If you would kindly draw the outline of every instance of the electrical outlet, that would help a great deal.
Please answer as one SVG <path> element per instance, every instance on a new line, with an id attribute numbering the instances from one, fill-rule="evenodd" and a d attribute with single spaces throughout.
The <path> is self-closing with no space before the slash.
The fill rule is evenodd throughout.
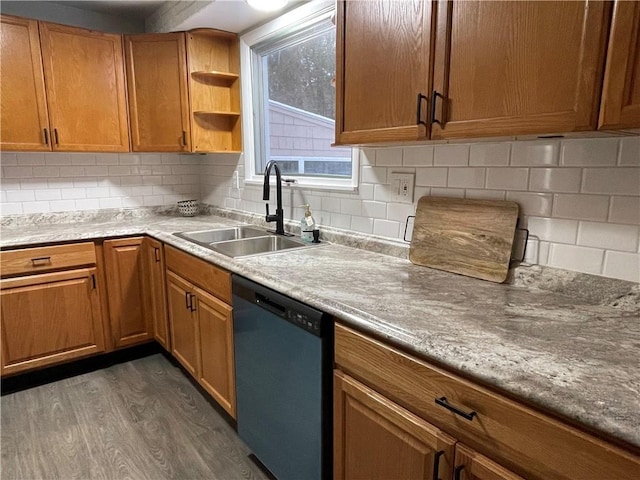
<path id="1" fill-rule="evenodd" d="M 390 175 L 391 191 L 392 193 L 391 202 L 408 203 L 413 203 L 414 196 L 415 174 L 413 173 L 399 172 L 392 172 Z"/>

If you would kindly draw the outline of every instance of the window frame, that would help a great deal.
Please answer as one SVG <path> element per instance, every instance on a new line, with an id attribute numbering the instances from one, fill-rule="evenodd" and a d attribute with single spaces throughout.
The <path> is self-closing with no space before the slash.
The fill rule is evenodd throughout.
<path id="1" fill-rule="evenodd" d="M 289 33 L 293 34 L 307 28 L 332 18 L 335 13 L 335 3 L 331 1 L 314 1 L 292 10 L 273 20 L 259 27 L 244 34 L 240 38 L 240 47 L 242 106 L 243 148 L 245 175 L 244 184 L 263 184 L 263 172 L 256 172 L 256 126 L 254 122 L 263 120 L 258 118 L 255 109 L 254 88 L 252 82 L 255 70 L 256 55 L 252 52 L 252 47 L 266 41 L 276 41 Z M 286 174 L 286 178 L 295 180 L 295 184 L 284 184 L 296 187 L 331 190 L 354 191 L 358 189 L 359 157 L 359 148 L 352 148 L 351 155 L 351 178 L 335 178 L 324 176 L 297 176 Z M 263 134 L 267 130 L 263 124 Z"/>

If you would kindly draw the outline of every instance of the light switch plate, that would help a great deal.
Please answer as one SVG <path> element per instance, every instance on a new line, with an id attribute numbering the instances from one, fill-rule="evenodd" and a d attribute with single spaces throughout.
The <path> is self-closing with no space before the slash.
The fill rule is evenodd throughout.
<path id="1" fill-rule="evenodd" d="M 414 197 L 415 173 L 399 172 L 391 172 L 390 176 L 391 192 L 391 201 L 401 203 L 413 203 Z"/>

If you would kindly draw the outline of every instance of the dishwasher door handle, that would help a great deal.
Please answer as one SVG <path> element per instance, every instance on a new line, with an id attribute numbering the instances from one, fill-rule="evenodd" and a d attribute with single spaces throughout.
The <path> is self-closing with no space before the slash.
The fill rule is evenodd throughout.
<path id="1" fill-rule="evenodd" d="M 286 313 L 286 308 L 283 306 L 275 302 L 266 296 L 256 292 L 255 295 L 255 300 L 256 304 L 269 311 L 279 316 L 284 317 Z"/>

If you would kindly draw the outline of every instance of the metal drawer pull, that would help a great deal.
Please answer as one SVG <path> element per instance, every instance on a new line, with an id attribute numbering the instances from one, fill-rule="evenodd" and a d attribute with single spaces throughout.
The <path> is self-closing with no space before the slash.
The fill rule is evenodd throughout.
<path id="1" fill-rule="evenodd" d="M 154 255 L 155 261 L 156 263 L 160 263 L 159 252 L 159 248 L 155 247 L 153 247 L 154 249 Z"/>
<path id="2" fill-rule="evenodd" d="M 42 257 L 32 258 L 31 261 L 34 267 L 36 266 L 40 266 L 48 264 L 51 264 L 51 257 L 49 256 L 45 256 L 47 257 Z"/>
<path id="3" fill-rule="evenodd" d="M 194 303 L 194 298 L 195 300 L 196 296 L 190 293 L 190 311 L 192 312 L 196 311 L 196 307 Z"/>
<path id="4" fill-rule="evenodd" d="M 439 96 L 442 100 L 443 103 L 444 101 L 444 97 L 438 92 L 434 90 L 432 98 L 431 122 L 431 124 L 435 123 L 439 125 L 443 128 L 443 124 L 440 120 L 436 119 L 436 105 L 437 99 Z"/>
<path id="5" fill-rule="evenodd" d="M 469 414 L 448 403 L 446 397 L 435 398 L 435 403 L 470 421 L 478 414 L 474 411 L 471 411 Z"/>
<path id="6" fill-rule="evenodd" d="M 432 479 L 435 480 L 440 480 L 439 477 L 439 468 L 440 458 L 444 453 L 444 451 L 438 451 L 435 453 L 434 462 L 433 474 Z"/>
<path id="7" fill-rule="evenodd" d="M 462 471 L 463 471 L 465 467 L 464 465 L 460 465 L 455 468 L 454 476 L 454 480 L 461 480 L 462 476 Z"/>
<path id="8" fill-rule="evenodd" d="M 417 119 L 416 124 L 421 125 L 427 126 L 426 122 L 422 120 L 422 112 L 421 108 L 422 104 L 422 100 L 427 100 L 428 103 L 428 97 L 424 95 L 420 92 L 417 97 Z"/>
<path id="9" fill-rule="evenodd" d="M 190 294 L 189 292 L 185 292 L 185 297 L 186 309 L 189 310 L 190 308 Z"/>

